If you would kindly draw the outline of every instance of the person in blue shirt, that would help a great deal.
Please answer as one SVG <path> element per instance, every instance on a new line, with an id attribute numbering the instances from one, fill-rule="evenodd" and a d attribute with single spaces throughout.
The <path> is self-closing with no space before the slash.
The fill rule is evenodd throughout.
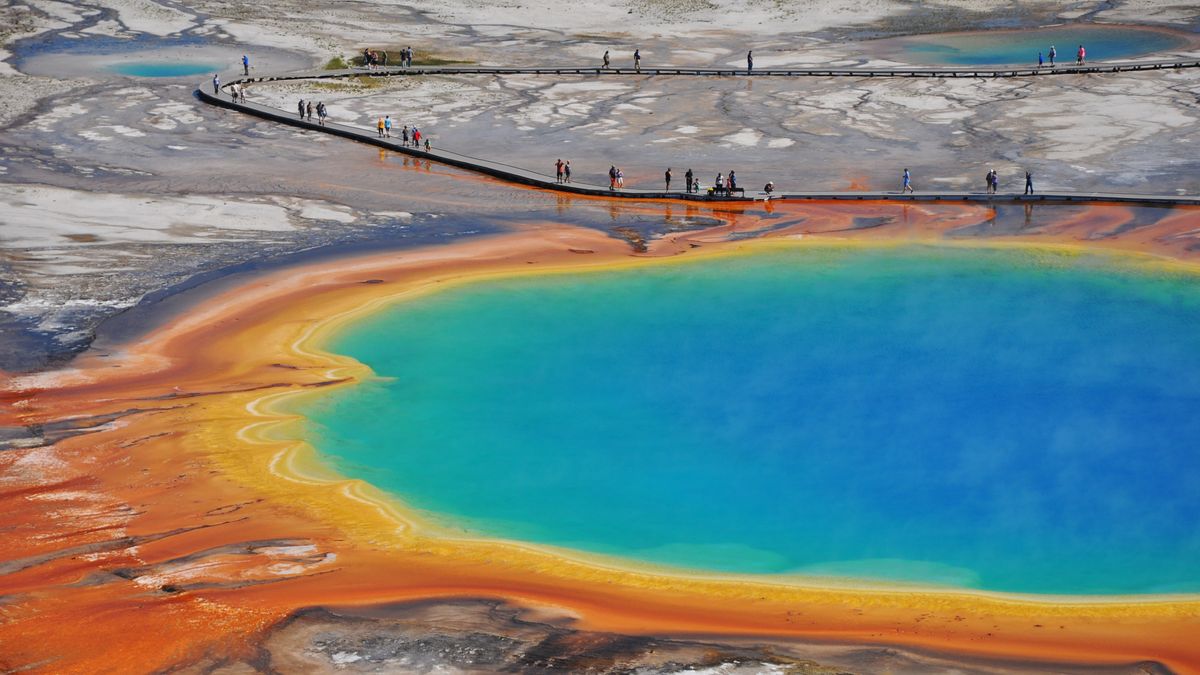
<path id="1" fill-rule="evenodd" d="M 244 70 L 244 75 L 248 77 L 249 61 L 247 55 L 242 55 L 242 63 Z"/>

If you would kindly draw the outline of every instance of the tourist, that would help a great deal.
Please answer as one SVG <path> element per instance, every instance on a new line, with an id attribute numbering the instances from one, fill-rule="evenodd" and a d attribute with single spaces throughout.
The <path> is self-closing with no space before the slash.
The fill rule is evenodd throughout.
<path id="1" fill-rule="evenodd" d="M 1055 59 L 1057 54 L 1055 46 L 1052 45 L 1049 50 L 1048 55 L 1050 66 L 1053 68 L 1055 65 Z"/>
<path id="2" fill-rule="evenodd" d="M 641 62 L 640 49 L 635 49 L 634 58 L 634 62 L 635 72 L 640 73 L 640 64 Z"/>
<path id="3" fill-rule="evenodd" d="M 727 183 L 728 194 L 732 196 L 734 190 L 737 186 L 735 172 L 731 170 L 728 176 Z"/>
<path id="4" fill-rule="evenodd" d="M 911 184 L 911 179 L 909 169 L 905 167 L 902 178 L 903 182 L 902 187 L 902 193 L 905 192 L 911 193 L 914 192 L 913 188 Z"/>
<path id="5" fill-rule="evenodd" d="M 610 165 L 609 173 L 610 181 L 610 190 L 615 189 L 616 185 L 617 169 L 616 171 L 615 165 Z"/>
<path id="6" fill-rule="evenodd" d="M 724 176 L 719 172 L 716 177 L 714 183 L 714 188 L 715 194 L 720 195 L 724 189 Z"/>
<path id="7" fill-rule="evenodd" d="M 390 138 L 390 131 L 392 127 L 392 122 L 389 116 L 385 116 L 384 123 L 384 131 L 385 137 Z"/>
<path id="8" fill-rule="evenodd" d="M 384 135 L 385 122 L 383 117 L 379 117 L 377 124 L 377 129 L 378 137 L 382 138 Z"/>
<path id="9" fill-rule="evenodd" d="M 303 99 L 298 102 L 298 107 L 299 116 L 302 120 L 305 115 L 305 103 Z"/>
<path id="10" fill-rule="evenodd" d="M 1032 180 L 1032 176 L 1031 172 L 1027 170 L 1025 174 L 1025 190 L 1024 194 L 1028 195 L 1032 195 L 1034 191 Z"/>
<path id="11" fill-rule="evenodd" d="M 405 62 L 408 67 L 411 67 L 413 64 L 413 58 L 414 52 L 410 45 L 405 51 Z"/>
<path id="12" fill-rule="evenodd" d="M 230 85 L 230 92 L 232 99 L 236 102 L 239 97 L 239 93 L 240 87 L 236 82 Z"/>
<path id="13" fill-rule="evenodd" d="M 402 132 L 402 139 L 403 145 L 407 146 L 409 141 L 409 129 L 407 125 L 404 125 Z"/>
<path id="14" fill-rule="evenodd" d="M 246 103 L 246 93 L 247 87 L 243 86 L 244 85 L 239 85 L 238 89 L 239 97 L 242 103 Z"/>
<path id="15" fill-rule="evenodd" d="M 325 104 L 322 102 L 318 102 L 317 106 L 317 110 L 318 118 L 319 125 L 324 126 L 327 115 L 327 110 Z"/>
<path id="16" fill-rule="evenodd" d="M 610 59 L 609 50 L 605 50 L 603 57 L 603 69 L 610 69 Z"/>
<path id="17" fill-rule="evenodd" d="M 751 74 L 753 67 L 753 62 L 752 51 L 748 51 L 746 59 L 747 59 L 747 75 Z"/>
<path id="18" fill-rule="evenodd" d="M 991 190 L 992 194 L 996 194 L 998 191 L 998 174 L 994 167 L 991 171 Z"/>
<path id="19" fill-rule="evenodd" d="M 1038 56 L 1038 68 L 1040 69 L 1044 67 L 1044 64 L 1043 55 L 1041 51 L 1039 51 Z"/>
<path id="20" fill-rule="evenodd" d="M 555 162 L 556 174 L 556 183 L 563 183 L 564 167 L 564 161 L 560 158 Z"/>
<path id="21" fill-rule="evenodd" d="M 774 183 L 769 181 L 764 187 L 764 191 L 768 196 L 774 192 Z"/>
<path id="22" fill-rule="evenodd" d="M 429 139 L 430 138 L 426 138 L 424 142 L 424 148 L 426 153 L 429 153 L 431 150 L 431 143 Z"/>
<path id="23" fill-rule="evenodd" d="M 624 188 L 624 175 L 623 170 L 617 169 L 616 177 L 617 183 L 617 188 Z"/>
<path id="24" fill-rule="evenodd" d="M 1083 45 L 1079 45 L 1077 52 L 1077 65 L 1081 66 L 1085 64 L 1086 51 Z"/>
<path id="25" fill-rule="evenodd" d="M 670 170 L 669 166 L 665 173 L 665 191 L 669 192 L 672 175 L 671 168 Z"/>
<path id="26" fill-rule="evenodd" d="M 693 188 L 694 176 L 693 171 L 689 168 L 685 174 L 685 187 L 687 193 L 691 193 Z"/>
<path id="27" fill-rule="evenodd" d="M 311 121 L 313 116 L 314 110 L 314 104 L 310 99 L 306 106 L 307 117 L 308 121 Z"/>
<path id="28" fill-rule="evenodd" d="M 567 184 L 571 182 L 571 171 L 570 162 L 569 160 L 565 162 L 564 169 L 564 180 Z"/>
<path id="29" fill-rule="evenodd" d="M 419 129 L 414 126 L 412 134 L 413 138 L 413 147 L 419 147 L 422 135 Z"/>
<path id="30" fill-rule="evenodd" d="M 220 80 L 218 74 L 214 74 L 212 78 L 213 89 L 214 91 L 214 95 L 219 95 L 220 85 Z"/>
<path id="31" fill-rule="evenodd" d="M 992 192 L 993 178 L 993 173 L 991 169 L 985 175 L 985 192 L 990 194 Z"/>
<path id="32" fill-rule="evenodd" d="M 244 76 L 248 76 L 249 64 L 248 56 L 244 54 L 242 57 L 242 63 L 244 70 Z"/>

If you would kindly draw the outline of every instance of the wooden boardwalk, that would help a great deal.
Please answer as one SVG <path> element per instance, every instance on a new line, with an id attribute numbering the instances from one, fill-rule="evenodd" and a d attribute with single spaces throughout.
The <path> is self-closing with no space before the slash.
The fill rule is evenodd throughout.
<path id="1" fill-rule="evenodd" d="M 707 202 L 751 202 L 764 199 L 765 194 L 748 190 L 745 197 L 733 197 L 648 189 L 626 188 L 613 190 L 606 186 L 578 182 L 558 183 L 552 175 L 434 147 L 428 152 L 395 139 L 378 137 L 377 130 L 330 122 L 323 125 L 299 117 L 298 113 L 250 102 L 234 101 L 228 93 L 228 85 L 260 82 L 374 76 L 380 77 L 467 74 L 521 74 L 629 76 L 667 75 L 674 76 L 747 76 L 745 69 L 643 68 L 639 74 L 631 69 L 607 69 L 591 67 L 517 68 L 462 66 L 413 67 L 409 68 L 391 67 L 371 69 L 319 70 L 273 75 L 236 78 L 222 86 L 222 93 L 214 95 L 209 84 L 203 82 L 195 92 L 201 101 L 291 126 L 329 134 L 495 177 L 509 182 L 570 194 L 608 198 L 661 199 Z M 1013 202 L 1032 203 L 1109 202 L 1167 206 L 1200 204 L 1200 196 L 1081 192 L 1042 192 L 1032 195 L 1008 192 L 989 194 L 981 192 L 853 192 L 778 192 L 770 196 L 770 200 L 948 202 Z M 891 70 L 879 69 L 755 69 L 752 76 L 883 77 L 1013 77 L 1104 72 L 1108 73 L 1175 68 L 1200 67 L 1200 60 L 1169 61 L 1117 62 L 1079 67 L 1004 69 L 923 68 Z"/>

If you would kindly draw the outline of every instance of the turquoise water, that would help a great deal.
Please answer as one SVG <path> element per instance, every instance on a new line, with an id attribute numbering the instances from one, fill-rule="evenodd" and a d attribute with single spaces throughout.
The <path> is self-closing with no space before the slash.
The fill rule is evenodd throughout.
<path id="1" fill-rule="evenodd" d="M 1048 50 L 1053 45 L 1058 49 L 1056 63 L 1074 63 L 1078 45 L 1084 45 L 1089 62 L 1129 58 L 1186 47 L 1187 41 L 1182 37 L 1161 31 L 1124 27 L 1118 29 L 1084 25 L 1048 28 L 1024 31 L 1000 31 L 926 36 L 902 39 L 902 54 L 907 60 L 926 65 L 1036 65 L 1039 50 L 1049 64 Z"/>
<path id="2" fill-rule="evenodd" d="M 111 65 L 111 70 L 124 75 L 151 78 L 168 78 L 218 72 L 221 68 L 211 63 L 187 62 L 130 62 Z"/>
<path id="3" fill-rule="evenodd" d="M 912 247 L 895 250 L 790 250 L 600 274 L 511 279 L 461 287 L 392 307 L 346 328 L 330 347 L 369 364 L 383 379 L 306 400 L 307 436 L 346 475 L 365 478 L 451 526 L 473 532 L 702 569 L 756 573 L 796 572 L 1032 593 L 1200 592 L 1200 279 L 1120 269 L 1111 258 L 1038 258 L 1022 252 Z"/>

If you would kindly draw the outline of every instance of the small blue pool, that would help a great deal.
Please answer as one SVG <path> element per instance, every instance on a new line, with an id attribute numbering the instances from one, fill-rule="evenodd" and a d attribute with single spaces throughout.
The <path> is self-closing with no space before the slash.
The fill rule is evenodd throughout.
<path id="1" fill-rule="evenodd" d="M 897 41 L 900 46 L 896 56 L 905 61 L 925 65 L 1032 65 L 1037 63 L 1038 53 L 1049 63 L 1049 48 L 1055 46 L 1058 54 L 1057 63 L 1074 63 L 1076 51 L 1081 44 L 1085 47 L 1088 61 L 1123 59 L 1185 48 L 1189 41 L 1185 36 L 1162 30 L 1147 28 L 1086 25 L 1065 25 L 1024 31 L 997 31 L 933 35 L 903 38 Z"/>
<path id="2" fill-rule="evenodd" d="M 221 70 L 220 66 L 212 63 L 192 62 L 128 62 L 111 65 L 110 69 L 114 72 L 124 75 L 149 78 L 168 78 L 190 76 L 206 73 L 213 73 Z"/>

